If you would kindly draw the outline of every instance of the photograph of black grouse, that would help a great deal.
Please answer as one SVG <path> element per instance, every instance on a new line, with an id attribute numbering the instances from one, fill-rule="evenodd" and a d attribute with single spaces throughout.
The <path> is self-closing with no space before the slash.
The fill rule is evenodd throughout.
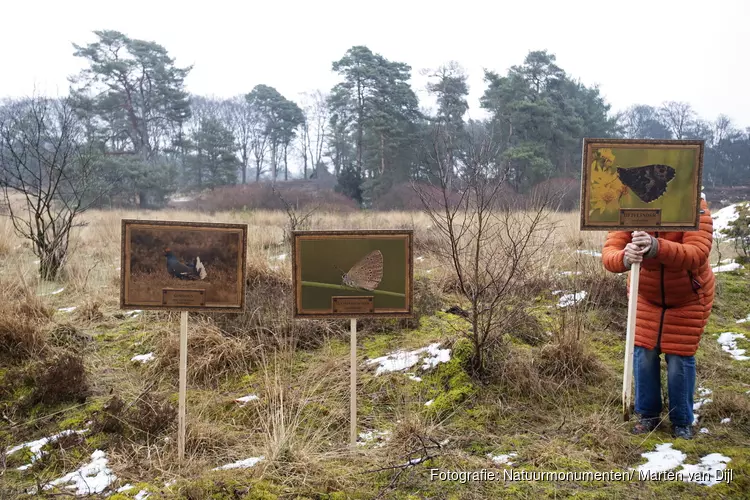
<path id="1" fill-rule="evenodd" d="M 164 254 L 166 258 L 166 264 L 169 274 L 175 278 L 186 280 L 202 280 L 206 278 L 207 274 L 205 267 L 201 261 L 199 256 L 197 256 L 189 263 L 184 263 L 179 260 L 169 248 L 164 248 Z"/>

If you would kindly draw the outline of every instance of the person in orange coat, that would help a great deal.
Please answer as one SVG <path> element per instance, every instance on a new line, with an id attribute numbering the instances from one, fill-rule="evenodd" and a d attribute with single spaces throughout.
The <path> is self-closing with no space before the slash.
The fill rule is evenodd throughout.
<path id="1" fill-rule="evenodd" d="M 713 240 L 713 222 L 705 199 L 700 200 L 700 226 L 698 231 L 674 232 L 613 231 L 608 233 L 602 254 L 602 261 L 608 272 L 625 273 L 633 263 L 641 262 L 637 303 L 634 356 L 635 411 L 640 417 L 632 431 L 637 434 L 652 432 L 659 424 L 662 407 L 660 365 L 660 354 L 664 352 L 667 365 L 669 415 L 674 436 L 689 439 L 693 436 L 693 397 L 696 374 L 694 357 L 712 309 L 716 279 L 708 262 Z"/>

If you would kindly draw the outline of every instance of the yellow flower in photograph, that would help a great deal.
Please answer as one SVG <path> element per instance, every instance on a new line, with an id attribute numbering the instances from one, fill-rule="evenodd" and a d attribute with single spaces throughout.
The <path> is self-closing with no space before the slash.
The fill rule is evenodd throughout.
<path id="1" fill-rule="evenodd" d="M 593 169 L 591 173 L 590 198 L 590 206 L 592 211 L 597 211 L 602 212 L 610 210 L 616 210 L 619 206 L 619 199 L 627 192 L 627 188 L 624 186 L 615 172 L 611 170 L 597 169 Z"/>
<path id="2" fill-rule="evenodd" d="M 607 148 L 603 148 L 601 149 L 597 149 L 594 153 L 594 159 L 592 163 L 592 171 L 604 170 L 608 170 L 614 165 L 615 157 L 611 149 Z"/>

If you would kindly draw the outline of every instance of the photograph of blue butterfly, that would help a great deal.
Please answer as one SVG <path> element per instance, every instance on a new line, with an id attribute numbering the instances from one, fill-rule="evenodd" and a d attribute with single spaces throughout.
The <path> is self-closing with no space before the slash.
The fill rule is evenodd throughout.
<path id="1" fill-rule="evenodd" d="M 297 231 L 293 233 L 293 284 L 295 292 L 294 317 L 345 317 L 349 318 L 368 317 L 412 317 L 413 264 L 412 249 L 413 232 L 406 230 L 364 230 L 360 231 Z"/>
<path id="2" fill-rule="evenodd" d="M 588 139 L 584 139 L 581 196 L 581 230 L 655 230 L 688 231 L 697 229 L 699 219 L 704 141 L 694 140 L 641 140 L 619 139 Z"/>

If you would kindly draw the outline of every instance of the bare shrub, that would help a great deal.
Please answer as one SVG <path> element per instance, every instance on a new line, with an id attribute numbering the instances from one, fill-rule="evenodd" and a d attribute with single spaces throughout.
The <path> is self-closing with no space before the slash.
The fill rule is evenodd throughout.
<path id="1" fill-rule="evenodd" d="M 56 404 L 62 402 L 84 402 L 89 393 L 89 389 L 83 357 L 79 354 L 68 350 L 58 350 L 52 352 L 50 356 L 38 363 L 32 364 L 26 376 L 32 380 L 33 391 L 30 403 Z"/>
<path id="2" fill-rule="evenodd" d="M 466 334 L 474 345 L 472 368 L 476 374 L 486 370 L 484 358 L 488 349 L 500 341 L 506 332 L 505 327 L 515 312 L 506 306 L 512 297 L 524 292 L 523 279 L 537 267 L 553 228 L 549 220 L 548 206 L 552 199 L 542 198 L 530 201 L 530 211 L 521 211 L 510 208 L 503 199 L 504 187 L 510 166 L 502 159 L 502 148 L 494 142 L 492 130 L 483 129 L 456 136 L 438 126 L 434 135 L 434 153 L 431 159 L 435 169 L 430 173 L 434 188 L 426 189 L 419 185 L 413 186 L 434 226 L 442 241 L 433 250 L 446 266 L 453 270 L 456 280 L 456 291 L 472 305 L 468 319 L 472 327 Z M 456 159 L 451 152 L 460 147 L 461 153 Z M 460 194 L 456 201 L 452 196 L 453 192 Z"/>
<path id="3" fill-rule="evenodd" d="M 136 402 L 130 409 L 126 417 L 128 423 L 137 437 L 150 438 L 157 436 L 166 430 L 177 421 L 177 410 L 174 405 L 152 393 L 145 393 L 140 396 Z"/>

